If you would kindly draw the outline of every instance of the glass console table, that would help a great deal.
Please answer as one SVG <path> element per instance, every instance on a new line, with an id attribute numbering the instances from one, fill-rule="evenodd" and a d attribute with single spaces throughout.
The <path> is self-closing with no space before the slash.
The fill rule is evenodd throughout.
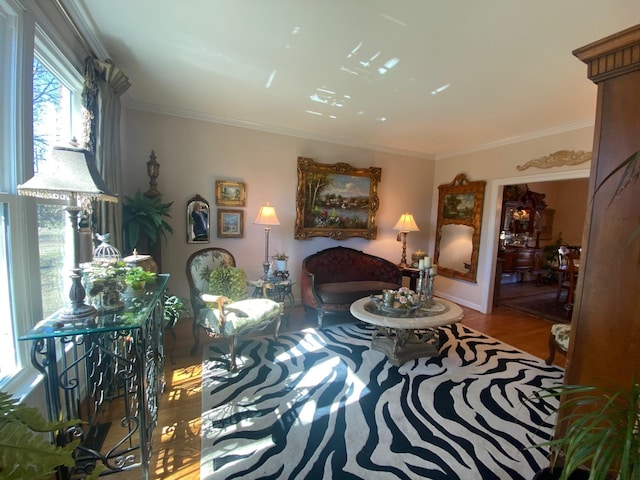
<path id="1" fill-rule="evenodd" d="M 64 445 L 79 437 L 81 441 L 75 452 L 76 467 L 59 473 L 58 478 L 75 478 L 93 470 L 97 464 L 104 464 L 106 474 L 141 467 L 143 479 L 148 479 L 153 429 L 157 425 L 159 397 L 164 388 L 163 313 L 163 295 L 169 275 L 162 274 L 157 277 L 155 285 L 148 286 L 144 297 L 123 298 L 125 306 L 119 311 L 100 314 L 89 323 L 62 323 L 58 312 L 40 322 L 18 340 L 32 342 L 31 353 L 32 364 L 44 375 L 49 420 L 81 419 L 78 425 L 57 433 L 53 441 Z"/>

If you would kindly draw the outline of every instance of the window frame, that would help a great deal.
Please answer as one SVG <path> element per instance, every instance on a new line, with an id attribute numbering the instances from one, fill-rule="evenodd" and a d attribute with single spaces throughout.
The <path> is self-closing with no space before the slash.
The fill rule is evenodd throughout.
<path id="1" fill-rule="evenodd" d="M 20 398 L 29 393 L 37 381 L 40 373 L 31 365 L 30 356 L 31 343 L 17 340 L 42 318 L 38 230 L 37 226 L 36 203 L 50 203 L 17 195 L 17 186 L 33 176 L 33 62 L 35 57 L 54 73 L 74 94 L 73 133 L 80 132 L 80 108 L 83 82 L 82 75 L 82 61 L 76 58 L 68 58 L 71 51 L 58 34 L 54 26 L 35 2 L 20 3 L 15 0 L 0 0 L 0 13 L 10 19 L 10 31 L 5 32 L 0 47 L 0 82 L 3 86 L 0 90 L 0 142 L 3 146 L 0 150 L 0 171 L 6 179 L 4 183 L 0 183 L 0 202 L 7 205 L 8 226 L 6 231 L 7 253 L 7 266 L 9 277 L 10 312 L 16 351 L 16 374 L 0 379 L 0 387 Z"/>

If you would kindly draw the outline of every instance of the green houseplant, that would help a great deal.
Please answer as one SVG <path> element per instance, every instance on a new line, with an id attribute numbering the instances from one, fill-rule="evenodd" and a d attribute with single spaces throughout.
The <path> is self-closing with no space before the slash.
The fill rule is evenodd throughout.
<path id="1" fill-rule="evenodd" d="M 129 251 L 136 247 L 144 235 L 148 242 L 148 247 L 151 247 L 159 241 L 161 237 L 166 239 L 166 233 L 173 233 L 173 229 L 171 225 L 166 222 L 165 218 L 171 218 L 170 212 L 173 202 L 163 203 L 160 197 L 149 198 L 144 195 L 138 190 L 133 197 L 125 197 L 123 213 L 123 230 L 125 234 L 125 242 Z"/>
<path id="2" fill-rule="evenodd" d="M 239 268 L 227 266 L 221 266 L 212 270 L 209 279 L 209 293 L 216 295 L 222 295 L 228 298 L 233 302 L 245 299 L 247 296 L 247 280 L 245 272 Z"/>
<path id="3" fill-rule="evenodd" d="M 277 252 L 270 258 L 275 261 L 274 270 L 277 272 L 283 272 L 287 270 L 287 261 L 289 257 L 286 253 L 282 252 Z"/>
<path id="4" fill-rule="evenodd" d="M 27 479 L 36 480 L 53 478 L 56 467 L 62 465 L 70 468 L 75 465 L 73 453 L 79 441 L 74 441 L 64 446 L 53 445 L 43 433 L 52 432 L 78 424 L 80 420 L 72 420 L 61 422 L 47 422 L 36 408 L 28 407 L 12 398 L 8 393 L 0 391 L 0 479 Z M 103 467 L 99 466 L 86 478 L 93 479 L 97 478 Z"/>
<path id="5" fill-rule="evenodd" d="M 139 292 L 145 289 L 146 282 L 150 282 L 156 279 L 156 275 L 154 272 L 148 271 L 143 268 L 139 266 L 134 266 L 127 270 L 125 274 L 125 283 L 135 292 Z"/>
<path id="6" fill-rule="evenodd" d="M 165 326 L 172 329 L 175 325 L 183 312 L 187 310 L 186 302 L 182 298 L 175 295 L 165 295 L 163 304 L 164 310 L 164 320 Z"/>
<path id="7" fill-rule="evenodd" d="M 640 478 L 640 385 L 633 379 L 630 386 L 607 387 L 566 385 L 544 389 L 536 394 L 536 398 L 564 397 L 558 411 L 560 422 L 557 427 L 564 428 L 564 435 L 535 446 L 542 446 L 551 448 L 551 455 L 549 472 L 556 472 L 547 476 L 538 476 L 537 479 L 554 478 L 561 480 L 573 478 L 579 472 L 590 480 L 601 480 L 612 474 L 619 480 L 636 480 Z M 588 475 L 582 468 L 588 466 Z"/>

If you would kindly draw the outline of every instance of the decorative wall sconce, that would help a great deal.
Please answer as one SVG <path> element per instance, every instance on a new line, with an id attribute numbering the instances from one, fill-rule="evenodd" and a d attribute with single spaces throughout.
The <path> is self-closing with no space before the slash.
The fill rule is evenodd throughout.
<path id="1" fill-rule="evenodd" d="M 159 176 L 159 170 L 160 166 L 156 159 L 154 150 L 152 150 L 150 155 L 149 160 L 146 164 L 147 169 L 147 173 L 150 178 L 150 189 L 143 194 L 147 197 L 150 198 L 161 196 L 161 192 L 157 191 L 157 179 Z"/>

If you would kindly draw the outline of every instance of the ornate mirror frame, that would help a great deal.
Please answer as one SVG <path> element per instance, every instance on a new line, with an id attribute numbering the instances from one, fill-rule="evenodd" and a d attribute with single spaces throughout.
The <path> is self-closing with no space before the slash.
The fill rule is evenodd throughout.
<path id="1" fill-rule="evenodd" d="M 452 183 L 439 186 L 438 214 L 434 258 L 434 263 L 438 265 L 438 274 L 471 282 L 476 283 L 483 207 L 486 182 L 482 181 L 469 182 L 464 174 L 458 174 Z M 447 245 L 440 245 L 443 238 L 443 227 L 449 225 L 460 225 L 472 228 L 471 243 L 471 254 L 469 263 L 464 262 L 464 267 L 460 269 L 447 267 L 440 264 L 441 251 L 445 249 Z"/>
<path id="2" fill-rule="evenodd" d="M 209 243 L 210 237 L 210 203 L 197 193 L 195 196 L 188 200 L 186 208 L 186 227 L 187 243 Z"/>

